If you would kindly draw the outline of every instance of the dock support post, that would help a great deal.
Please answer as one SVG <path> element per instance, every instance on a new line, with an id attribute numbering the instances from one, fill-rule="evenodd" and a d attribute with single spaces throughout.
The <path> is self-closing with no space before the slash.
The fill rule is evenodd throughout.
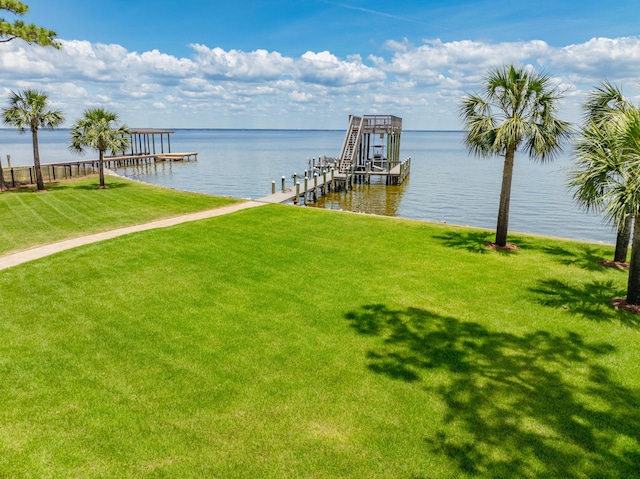
<path id="1" fill-rule="evenodd" d="M 283 175 L 281 179 L 281 188 L 282 192 L 284 192 L 286 188 L 285 184 L 285 180 L 286 180 L 285 176 Z"/>
<path id="2" fill-rule="evenodd" d="M 276 190 L 275 181 L 272 181 L 272 194 L 275 194 Z"/>
<path id="3" fill-rule="evenodd" d="M 308 184 L 308 178 L 305 173 L 304 182 L 304 190 L 303 194 L 304 202 L 305 206 L 307 204 L 307 200 Z"/>
<path id="4" fill-rule="evenodd" d="M 299 202 L 300 190 L 300 182 L 298 181 L 295 186 L 296 190 L 296 195 L 294 198 L 294 204 L 296 204 L 296 206 Z"/>
<path id="5" fill-rule="evenodd" d="M 318 196 L 318 177 L 317 173 L 314 173 L 314 181 L 313 200 L 315 202 L 317 202 Z"/>

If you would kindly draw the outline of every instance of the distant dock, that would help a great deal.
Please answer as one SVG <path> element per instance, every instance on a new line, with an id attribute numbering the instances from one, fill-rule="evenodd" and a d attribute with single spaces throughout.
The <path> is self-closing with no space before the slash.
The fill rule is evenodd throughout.
<path id="1" fill-rule="evenodd" d="M 109 167 L 115 167 L 146 163 L 152 161 L 182 161 L 197 160 L 198 152 L 171 152 L 171 134 L 176 132 L 172 130 L 148 128 L 133 128 L 129 130 L 130 134 L 130 151 L 120 155 L 112 155 L 103 157 L 105 162 Z"/>
<path id="2" fill-rule="evenodd" d="M 129 130 L 130 138 L 130 151 L 117 155 L 108 155 L 103 157 L 104 165 L 109 168 L 137 165 L 159 161 L 165 162 L 188 161 L 196 161 L 198 152 L 172 152 L 170 135 L 176 132 L 170 130 L 146 128 L 134 128 Z M 91 159 L 53 163 L 42 163 L 41 170 L 45 182 L 52 182 L 91 175 L 98 173 L 99 163 L 98 159 Z M 14 167 L 0 167 L 0 191 L 5 188 L 14 188 L 27 186 L 35 183 L 35 172 L 33 166 L 20 166 Z"/>

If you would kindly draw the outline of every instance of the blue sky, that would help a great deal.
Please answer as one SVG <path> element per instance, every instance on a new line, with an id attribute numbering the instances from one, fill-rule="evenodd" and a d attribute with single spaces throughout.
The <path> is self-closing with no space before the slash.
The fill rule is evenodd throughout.
<path id="1" fill-rule="evenodd" d="M 154 0 L 128 1 L 26 0 L 31 9 L 25 20 L 57 31 L 64 45 L 61 51 L 32 47 L 17 41 L 0 44 L 0 94 L 26 87 L 45 89 L 54 103 L 65 111 L 70 123 L 85 107 L 100 105 L 116 110 L 129 126 L 233 128 L 344 128 L 349 114 L 381 113 L 402 116 L 408 129 L 460 129 L 455 107 L 462 95 L 477 88 L 486 69 L 512 62 L 548 71 L 565 94 L 561 112 L 571 121 L 579 120 L 579 105 L 588 89 L 604 78 L 620 83 L 628 97 L 637 98 L 640 75 L 640 16 L 637 2 L 487 1 L 347 1 L 317 0 L 253 2 L 183 1 Z"/>

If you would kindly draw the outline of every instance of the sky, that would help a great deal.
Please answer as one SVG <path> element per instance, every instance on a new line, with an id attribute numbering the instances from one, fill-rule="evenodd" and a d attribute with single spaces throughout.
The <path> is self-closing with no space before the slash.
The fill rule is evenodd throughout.
<path id="1" fill-rule="evenodd" d="M 563 95 L 558 114 L 567 121 L 580 122 L 580 106 L 588 92 L 605 79 L 620 85 L 628 98 L 640 104 L 640 1 L 636 0 L 518 2 L 513 0 L 474 1 L 380 0 L 300 0 L 296 1 L 142 0 L 24 0 L 31 9 L 22 20 L 56 31 L 63 47 L 59 50 L 35 46 L 16 40 L 0 44 L 0 103 L 13 91 L 32 87 L 46 92 L 53 107 L 63 109 L 68 127 L 88 108 L 99 106 L 115 111 L 128 127 L 200 128 L 346 129 L 349 115 L 384 114 L 402 116 L 404 130 L 461 130 L 458 106 L 464 95 L 480 91 L 484 74 L 490 69 L 512 64 L 547 72 Z M 3 11 L 4 20 L 14 21 L 15 16 Z"/>

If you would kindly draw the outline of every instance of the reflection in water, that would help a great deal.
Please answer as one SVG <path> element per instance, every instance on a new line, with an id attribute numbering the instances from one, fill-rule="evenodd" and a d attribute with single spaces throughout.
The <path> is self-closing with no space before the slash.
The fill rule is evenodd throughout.
<path id="1" fill-rule="evenodd" d="M 386 185 L 385 179 L 373 178 L 370 184 L 355 184 L 352 190 L 335 192 L 329 192 L 326 196 L 320 197 L 316 203 L 310 203 L 309 206 L 313 206 L 321 208 L 350 211 L 388 216 L 398 216 L 398 211 L 405 188 L 411 179 L 409 178 L 400 185 Z"/>
<path id="2" fill-rule="evenodd" d="M 142 181 L 156 180 L 165 181 L 168 185 L 174 172 L 174 161 L 154 161 L 148 162 L 121 166 L 117 168 L 117 173 L 126 177 Z M 183 168 L 192 161 L 180 161 L 178 165 L 175 165 L 176 168 Z"/>

